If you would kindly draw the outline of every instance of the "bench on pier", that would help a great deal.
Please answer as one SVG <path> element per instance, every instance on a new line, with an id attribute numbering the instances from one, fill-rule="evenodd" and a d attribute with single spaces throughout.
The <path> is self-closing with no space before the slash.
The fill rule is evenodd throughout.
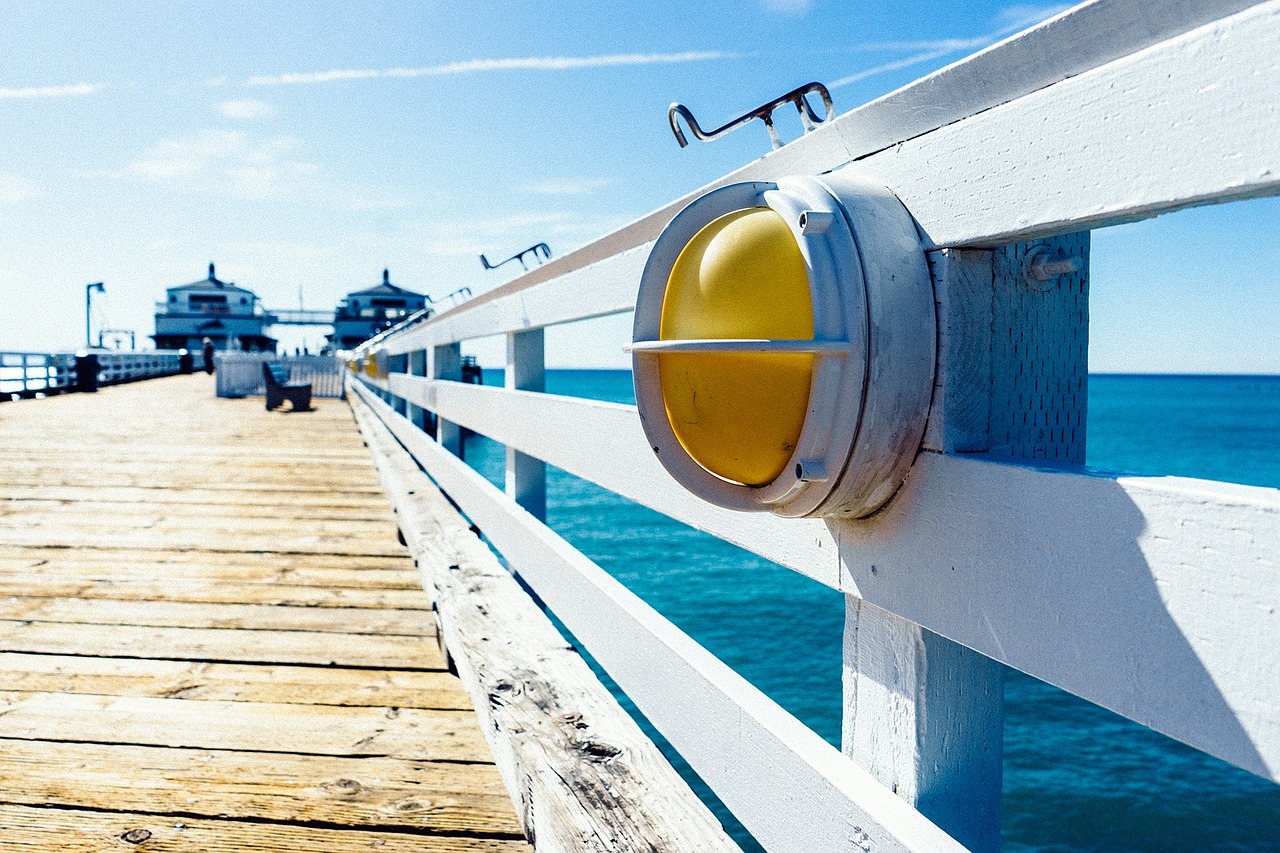
<path id="1" fill-rule="evenodd" d="M 290 370 L 278 362 L 264 362 L 262 366 L 265 385 L 266 409 L 271 410 L 280 406 L 287 400 L 292 404 L 293 410 L 301 411 L 310 409 L 313 386 L 309 383 L 290 383 Z"/>

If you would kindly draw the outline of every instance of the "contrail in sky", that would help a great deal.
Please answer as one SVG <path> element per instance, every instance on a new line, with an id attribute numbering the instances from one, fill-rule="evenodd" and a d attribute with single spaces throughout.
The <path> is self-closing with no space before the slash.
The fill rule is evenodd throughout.
<path id="1" fill-rule="evenodd" d="M 16 88 L 10 87 L 0 87 L 0 100 L 17 99 L 46 99 L 90 95 L 105 88 L 105 84 L 80 83 L 71 85 Z"/>
<path id="2" fill-rule="evenodd" d="M 251 77 L 245 82 L 253 86 L 314 83 L 381 78 L 407 78 L 501 71 L 528 70 L 553 71 L 614 66 L 636 66 L 660 64 L 670 64 L 739 58 L 742 54 L 719 51 L 690 51 L 679 53 L 638 53 L 577 57 L 528 57 L 477 59 L 416 68 L 362 69 L 339 69 L 317 72 L 293 73 Z"/>

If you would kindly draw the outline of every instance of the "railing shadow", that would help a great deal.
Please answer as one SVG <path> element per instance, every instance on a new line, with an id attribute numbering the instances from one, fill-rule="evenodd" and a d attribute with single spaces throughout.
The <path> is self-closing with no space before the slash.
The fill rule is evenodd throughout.
<path id="1" fill-rule="evenodd" d="M 1113 477 L 1055 471 L 1056 488 L 1042 489 L 1044 472 L 1028 468 L 1020 479 L 1009 466 L 979 460 L 938 464 L 936 454 L 922 454 L 904 488 L 881 514 L 868 521 L 828 521 L 837 540 L 848 589 L 871 603 L 1056 686 L 1266 778 L 1277 775 L 1239 719 L 1251 709 L 1234 707 L 1219 685 L 1243 680 L 1260 662 L 1242 667 L 1231 652 L 1239 643 L 1223 643 L 1223 658 L 1204 660 L 1187 639 L 1192 636 L 1201 650 L 1215 648 L 1204 639 L 1228 624 L 1239 634 L 1242 620 L 1266 618 L 1244 608 L 1257 593 L 1244 573 L 1230 571 L 1233 556 L 1180 544 L 1211 539 L 1187 529 L 1213 520 L 1181 519 L 1177 526 L 1185 535 L 1171 537 L 1168 523 L 1153 531 L 1142 508 Z M 1181 566 L 1161 577 L 1144 552 L 1162 551 L 1160 563 Z M 1279 665 L 1278 654 L 1263 650 L 1262 656 Z M 1090 614 L 1086 625 L 1075 620 L 1081 613 Z"/>

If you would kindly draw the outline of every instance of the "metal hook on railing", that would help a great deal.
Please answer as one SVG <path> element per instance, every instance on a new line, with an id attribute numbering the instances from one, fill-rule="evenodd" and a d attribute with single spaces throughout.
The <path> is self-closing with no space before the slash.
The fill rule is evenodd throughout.
<path id="1" fill-rule="evenodd" d="M 495 269 L 514 260 L 518 260 L 524 270 L 528 269 L 524 258 L 530 254 L 536 259 L 546 260 L 551 258 L 551 250 L 545 242 L 535 244 L 496 264 L 490 263 L 484 254 L 479 255 L 485 270 Z"/>
<path id="2" fill-rule="evenodd" d="M 466 299 L 472 297 L 472 292 L 469 287 L 463 286 L 443 297 L 440 301 L 450 300 L 452 306 L 456 306 Z"/>
<path id="3" fill-rule="evenodd" d="M 683 117 L 694 137 L 703 141 L 712 141 L 725 135 L 757 118 L 764 122 L 770 136 L 772 147 L 775 151 L 784 145 L 774 126 L 772 114 L 777 107 L 790 103 L 796 106 L 806 133 L 832 118 L 834 113 L 833 103 L 829 91 L 822 83 L 812 82 L 791 91 L 737 118 L 714 130 L 703 131 L 689 109 L 680 103 L 671 104 L 668 115 L 670 126 L 680 146 L 685 147 L 689 144 L 679 124 L 678 117 Z M 825 116 L 819 118 L 808 102 L 805 95 L 816 93 L 824 100 Z"/>

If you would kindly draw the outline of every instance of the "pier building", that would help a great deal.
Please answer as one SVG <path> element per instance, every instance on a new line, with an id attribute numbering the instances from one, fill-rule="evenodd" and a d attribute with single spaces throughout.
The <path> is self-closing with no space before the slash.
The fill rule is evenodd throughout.
<path id="1" fill-rule="evenodd" d="M 426 308 L 430 300 L 427 296 L 403 288 L 390 282 L 388 269 L 384 269 L 381 283 L 373 287 L 351 292 L 337 307 L 334 314 L 334 331 L 331 340 L 335 349 L 352 349 L 380 332 L 390 328 L 410 315 Z"/>
<path id="2" fill-rule="evenodd" d="M 275 319 L 262 305 L 254 292 L 217 278 L 214 263 L 209 262 L 207 278 L 167 289 L 165 301 L 157 303 L 155 317 L 156 331 L 153 336 L 157 349 L 177 349 L 200 350 L 204 338 L 209 338 L 218 350 L 274 351 L 278 342 L 267 334 L 267 328 Z"/>

